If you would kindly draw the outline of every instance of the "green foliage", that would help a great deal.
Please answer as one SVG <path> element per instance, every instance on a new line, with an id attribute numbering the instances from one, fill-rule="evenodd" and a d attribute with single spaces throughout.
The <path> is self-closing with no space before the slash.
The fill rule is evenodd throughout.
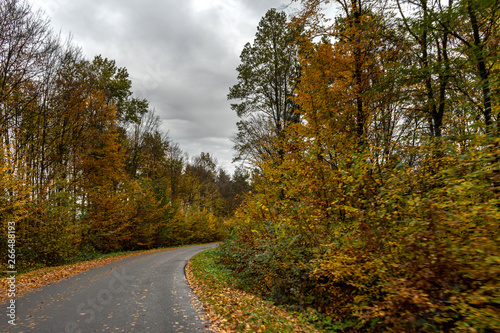
<path id="1" fill-rule="evenodd" d="M 225 331 L 240 332 L 317 332 L 317 330 L 305 323 L 305 319 L 296 314 L 287 312 L 264 300 L 251 294 L 243 292 L 239 289 L 245 286 L 245 281 L 241 280 L 230 271 L 219 263 L 220 253 L 215 249 L 199 253 L 191 259 L 186 270 L 189 282 L 204 305 L 212 321 L 217 322 L 217 327 Z"/>
<path id="2" fill-rule="evenodd" d="M 118 68 L 114 60 L 104 59 L 100 54 L 93 59 L 92 63 L 85 63 L 84 65 L 91 74 L 90 84 L 97 87 L 104 92 L 109 103 L 116 105 L 118 119 L 123 122 L 133 122 L 137 123 L 148 110 L 148 100 L 142 99 L 132 98 L 131 83 L 126 68 Z"/>
<path id="3" fill-rule="evenodd" d="M 238 132 L 233 140 L 238 154 L 236 160 L 241 160 L 252 164 L 279 153 L 280 150 L 272 146 L 272 140 L 282 137 L 282 131 L 291 123 L 298 122 L 297 106 L 293 100 L 300 71 L 297 60 L 297 47 L 291 43 L 300 33 L 300 29 L 287 26 L 286 14 L 271 8 L 261 20 L 253 44 L 247 43 L 240 56 L 241 62 L 237 69 L 238 73 L 238 83 L 231 87 L 227 98 L 238 102 L 230 105 L 241 119 L 238 123 Z"/>

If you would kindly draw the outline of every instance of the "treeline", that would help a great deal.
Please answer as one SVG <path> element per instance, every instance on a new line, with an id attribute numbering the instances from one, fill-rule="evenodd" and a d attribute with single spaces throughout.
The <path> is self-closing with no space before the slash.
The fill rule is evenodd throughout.
<path id="1" fill-rule="evenodd" d="M 229 98 L 237 100 L 233 107 L 241 118 L 235 144 L 241 156 L 254 166 L 254 192 L 235 216 L 231 237 L 220 247 L 221 262 L 258 290 L 280 304 L 287 304 L 306 313 L 324 330 L 348 332 L 492 332 L 500 330 L 499 284 L 500 250 L 500 137 L 500 3 L 496 0 L 419 1 L 303 0 L 300 12 L 288 23 L 284 14 L 271 9 L 261 21 L 253 44 L 248 43 L 242 53 L 237 84 L 231 88 Z M 327 21 L 327 12 L 335 8 L 335 18 Z"/>
<path id="2" fill-rule="evenodd" d="M 149 107 L 147 100 L 133 97 L 127 70 L 117 66 L 115 62 L 100 56 L 88 61 L 71 42 L 62 42 L 50 29 L 49 23 L 40 12 L 33 12 L 29 4 L 21 0 L 8 0 L 0 2 L 0 215 L 2 232 L 0 253 L 7 258 L 7 224 L 16 221 L 16 267 L 21 270 L 39 266 L 60 264 L 76 258 L 83 258 L 104 252 L 142 249 L 219 240 L 222 236 L 222 219 L 230 215 L 238 204 L 237 195 L 248 191 L 248 175 L 239 169 L 232 177 L 218 167 L 214 157 L 206 152 L 191 160 L 179 147 L 160 132 L 160 120 Z"/>

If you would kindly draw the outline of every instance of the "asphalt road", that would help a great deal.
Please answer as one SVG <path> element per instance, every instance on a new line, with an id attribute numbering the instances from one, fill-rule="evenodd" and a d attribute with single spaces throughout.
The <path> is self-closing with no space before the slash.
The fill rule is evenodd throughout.
<path id="1" fill-rule="evenodd" d="M 15 326 L 8 324 L 6 315 L 1 316 L 4 322 L 0 323 L 0 332 L 23 332 L 65 333 L 116 332 L 162 333 L 177 332 L 209 332 L 208 323 L 203 314 L 202 308 L 187 284 L 184 272 L 186 261 L 197 253 L 217 245 L 210 244 L 192 247 L 187 247 L 146 254 L 131 257 L 93 269 L 60 281 L 18 298 L 16 302 L 16 312 L 17 318 Z M 2 304 L 3 312 L 7 313 L 6 304 Z"/>

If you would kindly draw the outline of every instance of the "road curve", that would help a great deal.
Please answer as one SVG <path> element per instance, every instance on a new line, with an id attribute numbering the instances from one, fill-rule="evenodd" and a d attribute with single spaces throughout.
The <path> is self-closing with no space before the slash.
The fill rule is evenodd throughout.
<path id="1" fill-rule="evenodd" d="M 3 321 L 0 325 L 0 331 L 12 333 L 27 332 L 59 333 L 122 332 L 154 333 L 187 332 L 210 332 L 207 321 L 204 317 L 201 306 L 187 284 L 184 272 L 185 263 L 196 253 L 217 246 L 213 244 L 180 248 L 145 254 L 127 258 L 85 272 L 60 281 L 18 298 L 16 302 L 16 312 L 17 318 L 15 327 L 7 323 L 6 315 L 2 316 Z"/>

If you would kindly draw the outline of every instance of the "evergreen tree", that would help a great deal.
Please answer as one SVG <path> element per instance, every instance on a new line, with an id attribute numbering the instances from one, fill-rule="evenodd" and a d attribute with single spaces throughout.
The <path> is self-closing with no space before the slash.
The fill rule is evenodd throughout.
<path id="1" fill-rule="evenodd" d="M 236 160 L 242 160 L 252 163 L 283 155 L 283 149 L 275 149 L 274 139 L 282 140 L 284 136 L 284 129 L 291 123 L 298 122 L 297 106 L 292 99 L 295 94 L 299 68 L 297 58 L 297 46 L 293 43 L 300 29 L 288 27 L 285 13 L 270 9 L 260 22 L 253 44 L 247 43 L 241 54 L 241 63 L 238 67 L 238 83 L 229 89 L 228 99 L 240 100 L 238 103 L 232 104 L 232 108 L 241 119 L 238 123 L 238 133 L 234 139 L 235 148 L 238 153 Z"/>

